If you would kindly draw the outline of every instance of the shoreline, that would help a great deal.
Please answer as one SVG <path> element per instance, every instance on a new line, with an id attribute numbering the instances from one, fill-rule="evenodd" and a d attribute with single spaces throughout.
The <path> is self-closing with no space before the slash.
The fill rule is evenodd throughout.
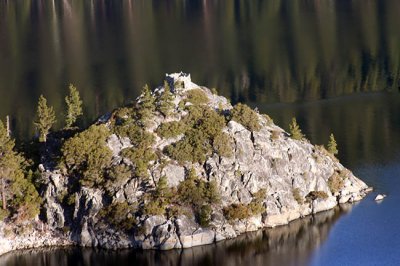
<path id="1" fill-rule="evenodd" d="M 347 205 L 352 206 L 360 201 L 370 193 L 374 188 L 369 187 L 360 192 L 365 194 L 364 196 L 358 200 L 345 203 L 340 203 L 328 209 L 322 209 L 317 212 L 312 212 L 304 216 L 301 216 L 287 221 L 287 223 L 279 223 L 269 226 L 258 227 L 257 229 L 247 230 L 239 233 L 234 237 L 217 239 L 215 234 L 213 241 L 191 246 L 166 249 L 135 247 L 135 245 L 123 247 L 86 246 L 74 241 L 64 235 L 60 236 L 55 236 L 55 234 L 60 234 L 60 232 L 50 230 L 43 233 L 36 230 L 32 232 L 27 236 L 17 236 L 12 239 L 8 239 L 3 236 L 0 237 L 0 257 L 13 252 L 23 250 L 31 250 L 45 248 L 57 248 L 70 247 L 100 249 L 117 251 L 124 250 L 149 250 L 166 251 L 176 249 L 190 249 L 190 248 L 215 244 L 222 241 L 232 240 L 244 235 L 244 234 L 269 229 L 275 230 L 281 227 L 288 226 L 291 222 L 300 221 L 305 218 L 333 210 L 338 207 L 341 208 Z M 18 245 L 12 245 L 12 241 L 17 241 Z M 282 213 L 282 217 L 291 217 Z M 2 226 L 4 226 L 3 222 Z"/>

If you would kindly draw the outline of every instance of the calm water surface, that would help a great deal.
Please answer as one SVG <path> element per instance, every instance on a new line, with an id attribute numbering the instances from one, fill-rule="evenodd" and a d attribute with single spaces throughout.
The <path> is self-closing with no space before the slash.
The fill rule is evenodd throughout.
<path id="1" fill-rule="evenodd" d="M 88 123 L 99 114 L 134 98 L 144 83 L 159 84 L 165 72 L 188 71 L 197 83 L 217 88 L 234 102 L 242 100 L 268 114 L 285 129 L 292 116 L 296 116 L 305 134 L 315 144 L 326 144 L 330 132 L 334 133 L 339 145 L 339 159 L 378 192 L 388 193 L 388 198 L 379 204 L 372 201 L 373 193 L 360 203 L 294 222 L 278 229 L 259 231 L 213 245 L 167 252 L 126 250 L 117 252 L 74 248 L 19 251 L 0 257 L 0 265 L 184 265 L 398 265 L 400 260 L 400 213 L 398 208 L 400 184 L 400 97 L 398 92 L 400 68 L 400 0 L 303 0 L 295 1 L 283 0 L 187 1 L 101 0 L 93 1 L 71 0 L 56 1 L 46 0 L 0 0 L 0 117 L 11 114 L 15 136 L 30 137 L 33 133 L 31 122 L 38 95 L 44 94 L 58 112 L 61 127 L 64 94 L 70 81 L 82 91 L 86 114 L 83 124 Z"/>
<path id="2" fill-rule="evenodd" d="M 161 83 L 165 73 L 181 71 L 189 72 L 197 83 L 217 88 L 221 93 L 235 101 L 256 101 L 260 104 L 271 103 L 309 101 L 360 92 L 385 90 L 398 92 L 400 71 L 400 0 L 235 0 L 56 0 L 0 0 L 0 117 L 11 114 L 15 134 L 27 137 L 33 134 L 32 117 L 39 95 L 43 93 L 58 112 L 60 127 L 63 120 L 63 101 L 69 83 L 74 83 L 81 92 L 85 104 L 86 124 L 98 115 L 135 98 L 145 83 L 155 86 Z"/>

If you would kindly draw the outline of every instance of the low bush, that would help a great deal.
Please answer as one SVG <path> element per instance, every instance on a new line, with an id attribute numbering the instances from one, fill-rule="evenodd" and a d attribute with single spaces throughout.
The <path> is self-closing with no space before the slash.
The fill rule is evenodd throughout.
<path id="1" fill-rule="evenodd" d="M 294 198 L 298 203 L 300 205 L 302 205 L 304 202 L 304 198 L 301 196 L 299 188 L 295 188 L 292 190 L 292 194 Z"/>
<path id="2" fill-rule="evenodd" d="M 170 138 L 175 137 L 184 133 L 187 129 L 187 125 L 182 121 L 173 121 L 171 122 L 167 122 L 162 124 L 157 128 L 156 132 L 160 137 L 165 138 Z"/>
<path id="3" fill-rule="evenodd" d="M 231 152 L 230 146 L 225 144 L 228 140 L 228 138 L 222 131 L 226 124 L 225 118 L 209 107 L 203 106 L 190 106 L 187 108 L 188 114 L 182 121 L 188 128 L 185 133 L 185 135 L 181 140 L 166 147 L 164 151 L 167 155 L 181 163 L 188 161 L 203 163 L 206 157 L 210 155 L 214 151 L 223 156 L 229 156 Z"/>
<path id="4" fill-rule="evenodd" d="M 210 205 L 204 205 L 200 207 L 199 216 L 198 220 L 200 225 L 204 227 L 208 227 L 210 223 L 211 219 L 212 209 Z"/>
<path id="5" fill-rule="evenodd" d="M 196 174 L 194 169 L 189 170 L 187 178 L 178 185 L 177 194 L 179 203 L 188 206 L 192 208 L 195 214 L 200 225 L 204 226 L 208 226 L 211 219 L 212 210 L 211 206 L 220 202 L 220 195 L 217 183 L 214 181 L 207 182 L 199 178 Z"/>
<path id="6" fill-rule="evenodd" d="M 230 138 L 229 135 L 223 132 L 222 133 L 217 135 L 214 139 L 213 141 L 213 145 L 212 145 L 214 149 L 217 154 L 223 157 L 230 157 L 233 155 L 233 151 Z"/>
<path id="7" fill-rule="evenodd" d="M 159 180 L 155 189 L 152 193 L 148 195 L 145 201 L 143 210 L 144 214 L 151 215 L 165 215 L 167 206 L 173 202 L 176 194 L 170 187 L 169 189 L 168 182 L 166 176 L 162 176 Z"/>
<path id="8" fill-rule="evenodd" d="M 342 189 L 344 185 L 344 181 L 342 177 L 336 172 L 330 177 L 329 176 L 328 182 L 328 186 L 332 193 L 335 193 L 340 191 L 340 189 Z"/>
<path id="9" fill-rule="evenodd" d="M 130 205 L 126 202 L 118 202 L 110 205 L 100 210 L 98 214 L 100 219 L 102 219 L 114 228 L 118 230 L 128 231 L 134 228 L 136 224 L 135 213 L 137 207 Z"/>
<path id="10" fill-rule="evenodd" d="M 241 103 L 239 103 L 235 105 L 231 111 L 231 120 L 233 120 L 241 124 L 249 130 L 252 131 L 259 131 L 261 128 L 258 116 L 256 112 L 246 105 Z"/>
<path id="11" fill-rule="evenodd" d="M 200 105 L 205 104 L 209 102 L 209 99 L 205 93 L 200 89 L 191 89 L 193 90 L 189 90 L 186 95 L 187 95 L 186 101 L 187 101 L 193 104 L 194 105 Z"/>
<path id="12" fill-rule="evenodd" d="M 273 130 L 271 133 L 271 138 L 272 140 L 276 140 L 279 139 L 279 138 L 281 134 L 282 133 L 276 130 Z"/>
<path id="13" fill-rule="evenodd" d="M 224 208 L 223 207 L 223 212 L 226 219 L 229 221 L 239 220 L 246 219 L 252 216 L 260 214 L 264 212 L 265 212 L 265 208 L 263 204 L 263 202 L 265 199 L 266 189 L 262 189 L 253 195 L 253 197 L 252 201 L 248 204 L 238 203 L 240 204 L 232 204 Z"/>
<path id="14" fill-rule="evenodd" d="M 310 201 L 318 199 L 326 199 L 328 198 L 328 194 L 326 192 L 322 191 L 312 191 L 308 193 L 306 197 L 307 200 Z"/>
<path id="15" fill-rule="evenodd" d="M 85 186 L 91 187 L 99 185 L 103 183 L 105 170 L 111 163 L 112 153 L 105 143 L 110 133 L 108 129 L 103 125 L 95 125 L 67 140 L 62 147 L 61 167 L 65 166 L 70 174 L 72 174 L 80 178 L 80 183 Z"/>
<path id="16" fill-rule="evenodd" d="M 250 217 L 252 214 L 250 209 L 249 206 L 241 203 L 239 204 L 233 204 L 229 206 L 224 208 L 223 211 L 225 217 L 228 221 L 239 220 L 245 219 Z"/>

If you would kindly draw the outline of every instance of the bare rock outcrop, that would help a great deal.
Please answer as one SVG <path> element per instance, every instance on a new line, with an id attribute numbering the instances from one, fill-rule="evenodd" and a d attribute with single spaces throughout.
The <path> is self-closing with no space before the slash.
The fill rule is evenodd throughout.
<path id="1" fill-rule="evenodd" d="M 43 220 L 53 233 L 67 229 L 60 243 L 72 243 L 84 246 L 97 246 L 107 248 L 129 248 L 158 249 L 189 248 L 235 237 L 245 232 L 286 224 L 296 219 L 334 208 L 338 204 L 357 201 L 364 197 L 368 186 L 354 175 L 322 147 L 314 146 L 307 140 L 294 140 L 268 117 L 255 112 L 259 122 L 260 130 L 255 131 L 234 120 L 228 121 L 222 131 L 228 136 L 224 145 L 232 151 L 231 156 L 222 156 L 215 152 L 208 155 L 204 163 L 190 162 L 181 163 L 163 153 L 165 147 L 180 140 L 183 136 L 164 138 L 157 135 L 156 130 L 163 122 L 180 121 L 188 114 L 177 107 L 184 102 L 186 93 L 191 90 L 201 90 L 208 98 L 207 106 L 213 110 L 229 113 L 233 107 L 226 98 L 214 94 L 208 89 L 194 84 L 190 79 L 190 75 L 180 73 L 167 76 L 167 80 L 171 85 L 174 98 L 174 114 L 167 118 L 160 114 L 155 116 L 146 131 L 155 136 L 155 142 L 151 147 L 162 159 L 149 162 L 148 170 L 149 178 L 145 182 L 132 174 L 109 189 L 80 187 L 66 207 L 59 195 L 67 194 L 69 178 L 66 172 L 44 170 L 43 177 L 46 182 L 44 191 Z M 221 200 L 212 206 L 209 226 L 201 226 L 197 216 L 192 214 L 166 215 L 147 215 L 138 210 L 134 215 L 135 227 L 132 231 L 123 230 L 107 225 L 100 214 L 101 210 L 113 203 L 125 202 L 130 206 L 141 206 L 145 194 L 153 190 L 162 176 L 166 176 L 169 188 L 175 188 L 186 179 L 188 170 L 193 168 L 201 180 L 216 183 Z M 113 133 L 108 137 L 107 144 L 112 153 L 112 164 L 132 166 L 136 164 L 124 156 L 124 150 L 133 146 L 129 138 Z M 223 208 L 238 205 L 247 206 L 255 200 L 258 191 L 266 191 L 259 203 L 263 208 L 261 212 L 239 219 L 229 220 Z M 0 225 L 0 253 L 27 245 L 10 244 L 9 237 L 4 234 L 5 227 Z M 108 125 L 113 116 L 109 115 L 98 122 Z M 47 245 L 57 244 L 56 238 L 51 236 Z M 159 86 L 154 93 L 159 94 L 164 88 Z"/>

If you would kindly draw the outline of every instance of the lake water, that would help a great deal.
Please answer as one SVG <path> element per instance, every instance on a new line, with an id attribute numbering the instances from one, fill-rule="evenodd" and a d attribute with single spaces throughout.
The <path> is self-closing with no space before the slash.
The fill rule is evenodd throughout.
<path id="1" fill-rule="evenodd" d="M 142 85 L 147 82 L 154 86 L 160 83 L 165 72 L 187 71 L 191 73 L 195 82 L 216 88 L 234 102 L 243 101 L 270 115 L 278 125 L 286 128 L 292 116 L 296 116 L 306 136 L 315 144 L 325 144 L 331 131 L 335 134 L 339 147 L 339 157 L 344 164 L 376 190 L 360 203 L 300 220 L 274 230 L 263 230 L 209 246 L 163 252 L 153 251 L 110 251 L 74 248 L 19 251 L 0 257 L 0 265 L 133 265 L 398 265 L 400 260 L 400 213 L 397 206 L 400 200 L 400 118 L 399 72 L 400 68 L 400 0 L 303 0 L 167 1 L 98 0 L 94 1 L 70 0 L 54 1 L 46 0 L 0 1 L 0 117 L 11 114 L 14 136 L 27 138 L 33 135 L 32 114 L 38 97 L 42 92 L 57 109 L 61 126 L 64 94 L 70 81 L 80 89 L 84 100 L 86 116 L 82 123 L 88 123 L 98 115 L 137 96 Z M 373 197 L 378 191 L 389 195 L 382 203 L 373 202 Z"/>

